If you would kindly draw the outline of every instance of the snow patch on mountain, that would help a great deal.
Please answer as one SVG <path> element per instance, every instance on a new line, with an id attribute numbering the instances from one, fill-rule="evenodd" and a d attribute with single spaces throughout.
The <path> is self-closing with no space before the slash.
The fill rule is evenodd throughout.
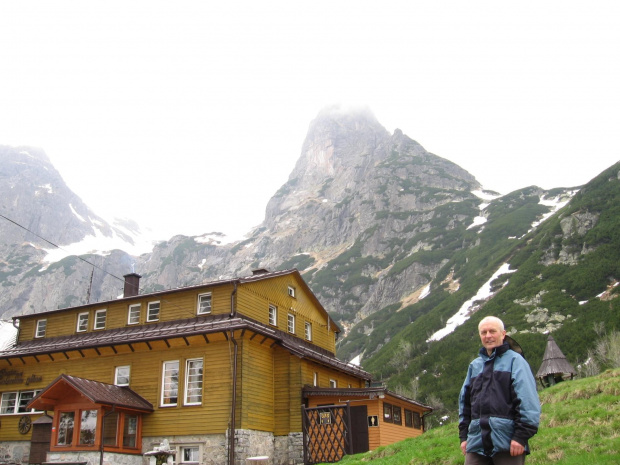
<path id="1" fill-rule="evenodd" d="M 493 295 L 491 283 L 501 275 L 514 272 L 517 270 L 509 270 L 510 266 L 508 263 L 504 263 L 478 291 L 475 296 L 474 296 L 463 304 L 457 313 L 448 320 L 446 326 L 436 332 L 431 337 L 427 338 L 427 342 L 438 341 L 455 330 L 459 326 L 469 319 L 472 314 L 478 309 L 475 302 L 485 300 Z"/>

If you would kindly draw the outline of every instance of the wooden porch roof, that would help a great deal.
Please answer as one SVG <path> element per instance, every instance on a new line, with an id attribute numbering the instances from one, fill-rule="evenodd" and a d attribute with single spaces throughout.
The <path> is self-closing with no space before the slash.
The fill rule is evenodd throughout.
<path id="1" fill-rule="evenodd" d="M 39 410 L 53 410 L 58 401 L 66 396 L 67 391 L 74 391 L 89 399 L 92 403 L 113 406 L 145 412 L 152 412 L 153 408 L 152 404 L 142 397 L 127 387 L 123 387 L 68 375 L 62 374 L 52 382 L 43 390 L 28 404 L 28 408 L 33 408 Z"/>

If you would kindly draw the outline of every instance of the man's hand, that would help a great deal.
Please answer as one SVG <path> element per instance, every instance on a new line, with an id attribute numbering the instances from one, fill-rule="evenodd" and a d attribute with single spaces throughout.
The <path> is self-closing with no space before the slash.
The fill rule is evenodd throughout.
<path id="1" fill-rule="evenodd" d="M 460 446 L 462 451 L 463 455 L 466 455 L 466 451 L 467 441 L 463 441 Z"/>
<path id="2" fill-rule="evenodd" d="M 510 455 L 512 456 L 516 456 L 524 454 L 525 450 L 524 446 L 518 442 L 514 440 L 511 440 L 510 449 Z"/>

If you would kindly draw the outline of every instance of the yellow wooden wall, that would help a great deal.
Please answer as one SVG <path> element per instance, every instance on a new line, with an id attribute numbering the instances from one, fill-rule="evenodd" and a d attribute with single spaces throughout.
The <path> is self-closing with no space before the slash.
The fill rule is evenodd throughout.
<path id="1" fill-rule="evenodd" d="M 101 309 L 106 309 L 106 330 L 134 326 L 128 324 L 128 313 L 130 305 L 141 304 L 140 324 L 153 324 L 161 322 L 192 318 L 197 316 L 197 300 L 200 293 L 212 292 L 212 309 L 211 314 L 225 314 L 231 312 L 231 294 L 233 290 L 232 283 L 216 286 L 195 288 L 158 295 L 142 296 L 63 310 L 38 314 L 20 316 L 20 328 L 19 341 L 21 342 L 34 339 L 37 320 L 42 319 L 47 319 L 46 338 L 77 334 L 77 328 L 78 314 L 89 312 L 88 332 L 93 331 L 95 312 Z M 159 320 L 155 322 L 147 322 L 148 302 L 160 302 Z"/>
<path id="2" fill-rule="evenodd" d="M 193 347 L 185 347 L 175 343 L 169 350 L 163 343 L 159 350 L 131 352 L 98 356 L 94 351 L 84 351 L 86 358 L 79 356 L 68 360 L 56 353 L 56 361 L 52 362 L 44 357 L 40 357 L 41 363 L 30 363 L 26 366 L 12 367 L 0 360 L 0 368 L 15 369 L 22 371 L 24 380 L 34 374 L 42 378 L 40 382 L 5 386 L 0 386 L 0 392 L 21 391 L 44 388 L 62 373 L 113 384 L 115 367 L 127 365 L 131 366 L 130 388 L 153 404 L 154 413 L 144 415 L 143 432 L 145 436 L 169 436 L 173 424 L 175 434 L 190 435 L 199 431 L 203 434 L 221 433 L 226 431 L 230 417 L 232 380 L 230 343 L 221 338 L 222 341 L 209 343 L 193 341 Z M 203 401 L 201 406 L 183 406 L 185 367 L 186 359 L 203 358 Z M 173 407 L 160 407 L 162 368 L 163 361 L 179 360 L 179 394 L 178 405 Z M 17 422 L 22 415 L 0 415 L 2 440 L 23 440 L 27 438 L 17 432 Z M 32 420 L 38 417 L 33 415 Z"/>
<path id="3" fill-rule="evenodd" d="M 335 331 L 332 324 L 328 330 L 328 315 L 316 305 L 315 301 L 308 292 L 304 283 L 297 279 L 295 274 L 291 274 L 243 284 L 239 287 L 237 295 L 237 311 L 264 324 L 269 325 L 269 304 L 277 306 L 277 329 L 288 333 L 288 313 L 295 315 L 295 336 L 305 341 L 305 321 L 312 324 L 312 338 L 311 342 L 335 354 Z M 294 287 L 296 291 L 296 297 L 291 297 L 288 293 L 288 286 Z"/>
<path id="4" fill-rule="evenodd" d="M 415 437 L 423 433 L 424 430 L 405 426 L 405 414 L 404 410 L 406 409 L 418 412 L 422 417 L 423 411 L 407 403 L 394 398 L 389 398 L 385 397 L 380 404 L 379 420 L 380 424 L 380 445 L 388 445 L 402 440 L 409 437 Z M 402 424 L 399 425 L 383 421 L 383 404 L 384 402 L 401 407 Z"/>
<path id="5" fill-rule="evenodd" d="M 233 342 L 221 333 L 209 335 L 209 344 L 200 336 L 188 337 L 189 347 L 182 338 L 168 340 L 170 347 L 162 341 L 151 341 L 150 348 L 144 343 L 133 344 L 134 352 L 127 346 L 116 346 L 117 354 L 110 348 L 99 348 L 100 355 L 93 349 L 67 351 L 68 361 L 64 354 L 54 354 L 55 362 L 46 356 L 24 358 L 25 365 L 10 365 L 5 361 L 0 361 L 0 368 L 22 371 L 24 380 L 35 374 L 42 379 L 29 385 L 0 385 L 0 392 L 43 389 L 62 373 L 110 384 L 114 384 L 115 366 L 131 366 L 130 388 L 154 405 L 154 413 L 144 415 L 143 436 L 168 436 L 172 424 L 176 435 L 225 433 L 229 423 L 232 398 Z M 236 428 L 271 431 L 278 436 L 301 431 L 302 386 L 313 384 L 313 372 L 319 373 L 319 386 L 328 387 L 330 378 L 337 379 L 340 387 L 362 387 L 364 381 L 295 355 L 268 339 L 248 331 L 242 336 L 239 330 L 235 335 L 238 345 L 238 370 Z M 186 359 L 203 358 L 203 401 L 201 406 L 183 406 L 185 367 Z M 179 398 L 177 407 L 160 407 L 162 370 L 164 361 L 179 360 Z M 6 440 L 22 440 L 27 439 L 16 431 L 20 415 L 0 415 L 2 437 Z"/>
<path id="6" fill-rule="evenodd" d="M 423 411 L 410 404 L 394 398 L 386 398 L 385 402 L 401 407 L 402 419 L 402 425 L 385 422 L 383 420 L 383 399 L 358 399 L 353 397 L 349 398 L 345 396 L 319 396 L 310 398 L 308 407 L 316 407 L 319 405 L 344 405 L 348 399 L 352 407 L 355 406 L 367 405 L 367 416 L 377 415 L 379 427 L 368 427 L 369 441 L 369 450 L 373 450 L 380 446 L 388 445 L 410 437 L 416 437 L 423 433 L 424 430 L 405 426 L 405 417 L 404 412 L 405 408 L 409 410 L 418 411 L 422 417 Z"/>

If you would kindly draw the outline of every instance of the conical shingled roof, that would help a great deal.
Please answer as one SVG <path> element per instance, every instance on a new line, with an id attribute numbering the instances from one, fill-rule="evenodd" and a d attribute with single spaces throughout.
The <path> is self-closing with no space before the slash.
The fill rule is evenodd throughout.
<path id="1" fill-rule="evenodd" d="M 551 374 L 556 374 L 573 375 L 577 372 L 568 361 L 554 340 L 552 336 L 548 336 L 547 345 L 543 357 L 543 361 L 536 375 L 537 378 L 543 378 Z"/>

